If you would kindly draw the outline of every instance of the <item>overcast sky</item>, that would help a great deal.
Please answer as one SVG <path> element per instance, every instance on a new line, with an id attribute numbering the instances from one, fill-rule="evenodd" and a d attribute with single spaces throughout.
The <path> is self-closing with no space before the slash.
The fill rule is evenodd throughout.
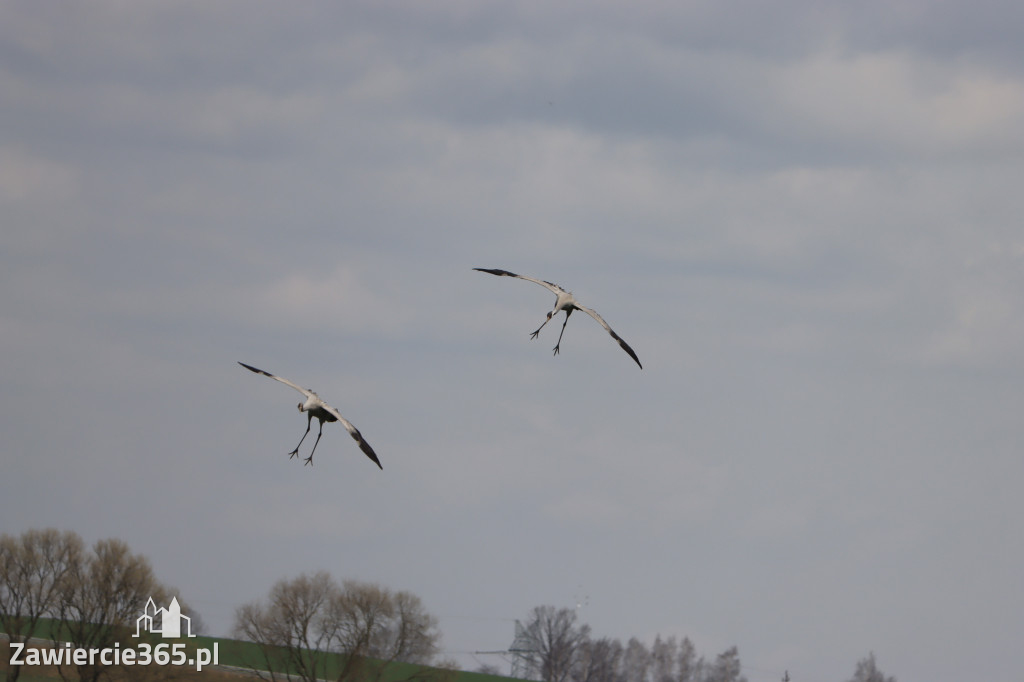
<path id="1" fill-rule="evenodd" d="M 1024 630 L 1024 382 L 1024 4 L 994 0 L 823 2 L 432 2 L 428 3 L 104 2 L 0 5 L 0 346 L 0 533 L 52 526 L 126 541 L 198 610 L 212 634 L 229 635 L 237 606 L 264 597 L 276 580 L 318 570 L 415 592 L 440 620 L 445 656 L 471 668 L 502 659 L 467 653 L 510 646 L 514 621 L 539 604 L 575 607 L 597 637 L 689 636 L 708 659 L 736 644 L 749 681 L 843 682 L 867 653 L 900 682 L 1019 681 Z M 338 425 L 327 425 L 312 468 L 286 457 L 306 428 L 295 391 L 238 367 L 239 360 L 313 388 L 354 423 L 382 459 L 380 472 Z M 501 268 L 559 283 L 601 314 L 639 354 L 642 370 L 586 315 L 574 315 L 553 358 L 561 316 L 530 341 L 555 297 L 532 283 L 473 272 L 472 267 Z"/>

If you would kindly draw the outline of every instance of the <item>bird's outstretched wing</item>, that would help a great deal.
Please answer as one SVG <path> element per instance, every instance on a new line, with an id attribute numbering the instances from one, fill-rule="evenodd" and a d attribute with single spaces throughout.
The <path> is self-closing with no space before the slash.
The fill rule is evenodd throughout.
<path id="1" fill-rule="evenodd" d="M 578 309 L 588 314 L 604 327 L 604 328 L 618 343 L 622 349 L 629 354 L 642 370 L 642 365 L 633 349 L 618 335 L 596 311 L 581 305 L 577 302 L 575 305 Z"/>
<path id="2" fill-rule="evenodd" d="M 504 270 L 498 269 L 473 268 L 473 270 L 484 272 L 498 276 L 506 276 L 513 277 L 536 283 L 546 288 L 557 295 L 561 293 L 568 293 L 559 286 L 553 283 L 546 281 L 524 276 Z"/>
<path id="3" fill-rule="evenodd" d="M 383 468 L 378 458 L 370 445 L 365 441 L 356 427 L 339 413 L 337 409 L 324 403 L 324 407 L 346 428 L 352 437 L 358 444 L 363 453 L 375 463 L 382 470 Z"/>
<path id="4" fill-rule="evenodd" d="M 296 384 L 288 380 L 251 366 L 241 362 L 237 362 L 243 367 L 255 373 L 263 375 L 287 385 L 293 388 L 308 397 L 314 396 L 318 397 L 316 393 L 308 389 L 303 388 Z"/>

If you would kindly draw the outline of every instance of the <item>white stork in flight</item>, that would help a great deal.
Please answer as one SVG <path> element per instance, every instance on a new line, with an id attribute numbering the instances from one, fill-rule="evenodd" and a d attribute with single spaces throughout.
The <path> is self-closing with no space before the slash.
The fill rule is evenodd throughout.
<path id="1" fill-rule="evenodd" d="M 546 319 L 538 329 L 530 334 L 531 339 L 536 339 L 540 331 L 554 315 L 561 311 L 565 311 L 566 315 L 558 341 L 553 349 L 556 356 L 559 352 L 561 338 L 570 315 L 575 310 L 580 310 L 586 313 L 596 320 L 618 343 L 623 350 L 642 368 L 641 364 L 635 352 L 605 321 L 597 312 L 582 305 L 574 298 L 573 294 L 550 282 L 516 274 L 505 270 L 495 269 L 473 268 L 475 270 L 498 276 L 514 277 L 539 284 L 553 293 L 557 296 L 553 310 L 547 313 Z"/>
<path id="2" fill-rule="evenodd" d="M 296 448 L 289 454 L 291 458 L 296 457 L 300 446 L 309 432 L 312 418 L 316 417 L 319 421 L 320 431 L 310 455 L 304 460 L 306 465 L 311 465 L 314 452 L 322 434 L 323 423 L 339 421 L 348 431 L 364 453 L 382 469 L 382 465 L 371 447 L 363 438 L 355 426 L 348 421 L 333 407 L 322 401 L 314 391 L 303 388 L 288 380 L 243 363 L 239 362 L 241 366 L 255 373 L 266 376 L 289 386 L 306 396 L 305 402 L 297 404 L 299 411 L 307 413 L 307 429 Z"/>

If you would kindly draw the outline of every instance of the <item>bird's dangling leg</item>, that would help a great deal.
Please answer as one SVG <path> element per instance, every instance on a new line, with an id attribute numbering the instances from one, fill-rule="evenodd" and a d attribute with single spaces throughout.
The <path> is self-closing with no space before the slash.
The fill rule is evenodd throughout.
<path id="1" fill-rule="evenodd" d="M 570 308 L 566 310 L 566 316 L 559 337 L 558 341 L 554 349 L 554 355 L 559 354 L 560 344 L 564 330 L 568 321 L 570 314 L 571 316 L 572 309 Z"/>
<path id="2" fill-rule="evenodd" d="M 290 459 L 296 457 L 298 453 L 299 448 L 304 440 L 304 439 L 308 434 L 310 430 L 310 420 L 308 417 L 307 422 L 307 427 L 306 431 L 296 447 L 290 454 Z"/>
<path id="3" fill-rule="evenodd" d="M 309 456 L 305 460 L 305 465 L 312 465 L 313 454 L 315 453 L 316 446 L 317 446 L 322 435 L 322 428 L 324 422 L 320 421 L 320 430 L 317 438 L 313 448 Z"/>
<path id="4" fill-rule="evenodd" d="M 545 320 L 539 328 L 530 334 L 531 340 L 536 339 L 538 335 L 541 330 L 547 323 L 552 317 L 552 313 L 549 312 Z"/>

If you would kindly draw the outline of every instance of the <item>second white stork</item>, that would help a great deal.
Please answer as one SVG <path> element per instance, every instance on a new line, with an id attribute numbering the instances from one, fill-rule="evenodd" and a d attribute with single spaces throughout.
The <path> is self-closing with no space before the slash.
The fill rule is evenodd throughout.
<path id="1" fill-rule="evenodd" d="M 296 448 L 289 454 L 291 458 L 297 457 L 300 446 L 310 431 L 311 419 L 315 417 L 319 420 L 320 430 L 317 439 L 309 456 L 304 460 L 306 465 L 311 465 L 313 456 L 322 434 L 323 423 L 340 421 L 358 444 L 363 453 L 382 469 L 382 465 L 372 448 L 363 438 L 359 431 L 334 408 L 321 400 L 315 392 L 304 388 L 286 379 L 274 375 L 244 363 L 238 362 L 241 366 L 255 373 L 266 376 L 291 387 L 303 394 L 306 398 L 305 402 L 297 404 L 299 411 L 307 413 L 307 429 Z"/>
<path id="2" fill-rule="evenodd" d="M 636 363 L 642 370 L 642 365 L 633 349 L 619 336 L 597 312 L 579 303 L 574 297 L 572 293 L 553 283 L 499 269 L 472 268 L 476 270 L 498 276 L 514 277 L 535 283 L 544 287 L 556 295 L 556 300 L 553 310 L 548 312 L 545 320 L 537 330 L 531 333 L 531 339 L 535 339 L 541 330 L 554 315 L 561 311 L 566 313 L 565 320 L 554 350 L 555 356 L 559 353 L 561 338 L 570 315 L 575 310 L 583 311 L 593 318 L 617 341 L 620 346 Z"/>

